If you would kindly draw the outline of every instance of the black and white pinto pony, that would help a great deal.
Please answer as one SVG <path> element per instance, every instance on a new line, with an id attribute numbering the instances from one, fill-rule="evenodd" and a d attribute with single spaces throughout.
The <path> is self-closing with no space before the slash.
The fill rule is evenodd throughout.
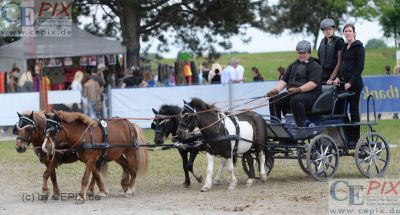
<path id="1" fill-rule="evenodd" d="M 182 110 L 177 132 L 179 140 L 184 140 L 198 126 L 207 144 L 206 148 L 208 165 L 207 166 L 207 175 L 205 183 L 200 191 L 205 192 L 209 191 L 212 186 L 212 177 L 214 165 L 214 156 L 220 156 L 225 159 L 229 175 L 230 180 L 228 189 L 236 189 L 237 181 L 234 171 L 234 166 L 233 159 L 236 155 L 251 156 L 251 150 L 254 149 L 257 153 L 260 164 L 264 164 L 265 160 L 264 147 L 266 139 L 265 129 L 266 125 L 262 116 L 252 111 L 244 112 L 233 116 L 229 116 L 217 110 L 214 105 L 210 105 L 198 98 L 194 98 L 188 103 L 184 101 L 184 106 Z M 250 165 L 250 176 L 246 183 L 247 187 L 253 185 L 255 181 L 255 175 L 253 165 Z M 260 165 L 260 172 L 261 180 L 265 183 L 267 176 L 264 165 Z M 223 163 L 221 161 L 220 170 Z"/>
<path id="2" fill-rule="evenodd" d="M 159 145 L 164 143 L 165 139 L 171 135 L 176 137 L 179 120 L 179 116 L 181 112 L 181 108 L 177 106 L 169 105 L 162 105 L 158 111 L 153 108 L 153 113 L 155 114 L 155 118 L 152 123 L 151 127 L 155 132 L 154 142 Z M 191 148 L 179 147 L 178 150 L 180 154 L 182 159 L 182 163 L 185 176 L 185 179 L 183 183 L 183 188 L 189 188 L 191 182 L 190 181 L 189 172 L 193 173 L 192 174 L 199 183 L 202 183 L 203 179 L 201 175 L 200 175 L 194 171 L 193 166 L 194 161 L 200 150 L 200 148 Z M 184 143 L 188 143 L 186 140 Z"/>

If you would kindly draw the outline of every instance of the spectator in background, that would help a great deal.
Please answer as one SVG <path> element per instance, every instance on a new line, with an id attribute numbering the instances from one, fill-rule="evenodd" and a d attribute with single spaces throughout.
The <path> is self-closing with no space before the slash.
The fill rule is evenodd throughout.
<path id="1" fill-rule="evenodd" d="M 239 65 L 239 60 L 235 58 L 232 58 L 229 63 L 229 65 L 224 68 L 222 72 L 221 78 L 221 82 L 222 84 L 233 83 L 242 83 L 243 81 L 244 70 L 243 66 Z"/>
<path id="2" fill-rule="evenodd" d="M 83 79 L 84 75 L 83 77 L 83 72 L 79 70 L 75 73 L 74 78 L 71 84 L 71 90 L 77 90 L 81 91 L 83 90 L 82 83 Z"/>
<path id="3" fill-rule="evenodd" d="M 209 64 L 205 62 L 204 62 L 202 66 L 203 66 L 202 73 L 202 81 L 204 82 L 201 82 L 207 84 L 211 82 L 210 81 L 208 78 L 210 71 Z"/>
<path id="4" fill-rule="evenodd" d="M 175 75 L 173 67 L 169 69 L 168 72 L 167 86 L 170 87 L 176 86 L 176 82 Z"/>
<path id="5" fill-rule="evenodd" d="M 387 64 L 385 67 L 385 70 L 384 75 L 391 75 L 391 66 Z"/>
<path id="6" fill-rule="evenodd" d="M 141 83 L 140 84 L 141 87 L 154 87 L 156 86 L 156 82 L 154 81 L 154 77 L 150 70 L 145 70 L 143 73 L 143 79 Z"/>
<path id="7" fill-rule="evenodd" d="M 395 75 L 400 75 L 400 65 L 398 64 L 395 68 Z"/>
<path id="8" fill-rule="evenodd" d="M 223 71 L 222 66 L 218 63 L 213 63 L 210 71 L 208 75 L 208 79 L 207 77 L 208 82 L 212 83 L 211 82 L 212 79 L 216 73 L 215 72 L 217 68 L 219 71 L 219 72 Z"/>
<path id="9" fill-rule="evenodd" d="M 139 87 L 140 83 L 142 83 L 143 79 L 141 75 L 140 74 L 140 69 L 136 67 L 133 66 L 130 71 L 127 72 L 127 76 L 128 75 L 123 81 L 121 88 L 126 88 Z"/>
<path id="10" fill-rule="evenodd" d="M 211 84 L 221 84 L 221 77 L 219 69 L 217 69 L 219 68 L 215 69 L 215 74 L 211 80 Z"/>
<path id="11" fill-rule="evenodd" d="M 235 58 L 232 58 L 230 62 L 230 65 L 234 68 L 230 73 L 230 82 L 233 83 L 243 83 L 244 77 L 244 68 L 243 66 L 239 64 L 239 60 Z"/>
<path id="12" fill-rule="evenodd" d="M 30 71 L 26 71 L 21 74 L 19 79 L 18 82 L 17 91 L 20 92 L 33 92 L 33 82 L 32 75 Z"/>
<path id="13" fill-rule="evenodd" d="M 98 83 L 102 90 L 104 85 L 105 84 L 104 80 L 101 76 L 101 74 L 99 74 L 99 71 L 102 71 L 98 69 L 93 69 L 91 72 L 91 76 L 90 78 L 94 80 Z"/>
<path id="14" fill-rule="evenodd" d="M 277 68 L 278 78 L 278 80 L 281 80 L 285 72 L 285 68 L 281 66 Z"/>
<path id="15" fill-rule="evenodd" d="M 18 86 L 18 82 L 20 75 L 20 69 L 17 67 L 13 67 L 10 73 L 9 72 L 8 82 L 7 80 L 8 89 L 7 91 L 11 93 L 16 93 L 17 91 Z"/>
<path id="16" fill-rule="evenodd" d="M 191 69 L 190 64 L 189 62 L 185 62 L 183 69 L 184 74 L 187 85 L 191 85 L 192 83 L 192 73 Z"/>
<path id="17" fill-rule="evenodd" d="M 256 67 L 252 67 L 251 70 L 252 70 L 253 80 L 255 82 L 263 82 L 264 80 L 264 79 L 260 73 L 258 68 Z"/>
<path id="18" fill-rule="evenodd" d="M 83 72 L 78 70 L 75 74 L 74 77 L 74 78 L 71 84 L 71 90 L 76 90 L 80 91 L 81 95 L 82 95 L 81 104 L 77 104 L 79 110 L 82 110 L 83 98 L 83 89 L 82 85 L 84 74 L 83 76 Z"/>
<path id="19" fill-rule="evenodd" d="M 83 93 L 87 100 L 88 115 L 93 119 L 97 119 L 98 111 L 97 113 L 96 107 L 96 103 L 102 102 L 101 101 L 101 96 L 102 92 L 100 86 L 96 80 L 94 80 L 93 75 L 84 85 L 84 89 Z"/>

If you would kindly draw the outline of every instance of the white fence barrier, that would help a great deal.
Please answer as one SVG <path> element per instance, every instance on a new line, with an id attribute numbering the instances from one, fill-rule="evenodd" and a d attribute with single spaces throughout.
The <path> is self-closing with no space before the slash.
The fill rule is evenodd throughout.
<path id="1" fill-rule="evenodd" d="M 113 89 L 111 92 L 111 116 L 116 117 L 139 118 L 143 118 L 154 117 L 154 113 L 152 112 L 152 108 L 159 109 L 160 106 L 164 104 L 183 106 L 183 100 L 189 101 L 194 97 L 200 98 L 206 102 L 209 103 L 261 96 L 265 95 L 267 91 L 271 89 L 276 85 L 277 81 L 271 81 L 267 82 L 261 82 L 226 85 L 204 85 L 190 86 L 172 87 L 150 88 L 122 89 Z M 131 120 L 145 128 L 150 127 L 151 120 Z M 262 114 L 270 113 L 267 107 L 254 110 Z M 250 105 L 245 108 L 255 107 Z M 235 102 L 231 104 L 235 107 Z M 254 104 L 259 104 L 259 102 L 255 102 Z"/>
<path id="2" fill-rule="evenodd" d="M 154 117 L 152 108 L 158 109 L 161 105 L 166 104 L 183 106 L 183 99 L 190 101 L 194 96 L 202 99 L 208 103 L 227 101 L 237 99 L 248 98 L 265 95 L 266 92 L 276 85 L 277 81 L 270 81 L 266 82 L 260 82 L 226 85 L 201 85 L 172 87 L 146 88 L 112 89 L 110 101 L 111 117 L 141 118 Z M 36 92 L 32 93 L 0 94 L 0 99 L 2 106 L 0 113 L 0 126 L 14 125 L 18 119 L 16 112 L 22 112 L 28 110 L 39 111 L 39 93 Z M 50 104 L 66 104 L 79 103 L 81 100 L 81 95 L 79 91 L 49 91 L 48 100 Z M 131 120 L 145 128 L 150 127 L 151 120 Z M 270 113 L 266 107 L 254 110 L 262 114 Z M 255 107 L 250 105 L 245 108 Z M 230 105 L 235 106 L 235 102 Z M 257 101 L 253 104 L 259 104 Z M 221 105 L 227 105 L 226 103 Z"/>

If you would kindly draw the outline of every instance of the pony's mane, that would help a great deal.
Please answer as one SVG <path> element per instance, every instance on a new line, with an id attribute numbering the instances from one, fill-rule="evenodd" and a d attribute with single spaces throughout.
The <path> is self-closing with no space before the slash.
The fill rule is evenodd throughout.
<path id="1" fill-rule="evenodd" d="M 77 112 L 71 112 L 57 111 L 56 114 L 59 119 L 67 123 L 71 123 L 77 121 L 75 122 L 80 122 L 85 124 L 89 126 L 90 125 L 96 126 L 97 125 L 96 121 L 95 121 L 88 116 L 84 114 Z"/>
<path id="2" fill-rule="evenodd" d="M 206 103 L 202 100 L 198 98 L 193 98 L 190 103 L 190 107 L 191 106 L 195 109 L 199 111 L 211 109 L 213 109 L 216 107 L 212 104 L 208 104 Z"/>
<path id="3" fill-rule="evenodd" d="M 173 105 L 162 105 L 159 110 L 159 114 L 166 115 L 179 115 L 181 111 L 181 108 L 177 106 Z"/>
<path id="4" fill-rule="evenodd" d="M 33 121 L 40 124 L 44 125 L 45 117 L 46 119 L 44 112 L 42 111 L 38 112 L 36 111 L 29 110 L 22 112 L 22 115 L 28 117 L 30 117 L 33 112 Z"/>

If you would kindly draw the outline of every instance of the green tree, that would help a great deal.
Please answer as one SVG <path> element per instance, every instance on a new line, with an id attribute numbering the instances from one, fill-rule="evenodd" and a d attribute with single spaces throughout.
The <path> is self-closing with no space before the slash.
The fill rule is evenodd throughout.
<path id="1" fill-rule="evenodd" d="M 397 40 L 400 33 L 400 0 L 375 0 L 375 4 L 377 5 L 378 14 L 380 14 L 379 17 L 379 22 L 382 26 L 384 32 L 384 36 L 389 37 L 393 37 L 395 40 L 395 46 L 397 49 L 398 45 L 398 44 Z"/>
<path id="2" fill-rule="evenodd" d="M 353 0 L 349 1 L 343 0 L 281 0 L 275 5 L 273 5 L 271 11 L 272 15 L 266 20 L 265 27 L 267 31 L 276 34 L 281 34 L 284 30 L 288 30 L 295 34 L 301 33 L 314 36 L 314 50 L 317 45 L 317 39 L 320 32 L 320 23 L 322 19 L 328 17 L 334 20 L 337 25 L 338 25 L 345 15 L 351 15 L 357 17 L 363 17 L 369 19 L 375 15 L 374 10 L 367 4 L 368 0 Z"/>
<path id="3" fill-rule="evenodd" d="M 147 42 L 157 40 L 162 43 L 158 47 L 158 51 L 168 51 L 171 44 L 178 45 L 182 51 L 187 51 L 199 56 L 206 50 L 214 50 L 215 44 L 224 48 L 230 48 L 231 44 L 229 38 L 234 35 L 239 35 L 245 41 L 249 40 L 245 30 L 249 27 L 254 27 L 263 29 L 261 14 L 267 14 L 269 10 L 266 1 L 240 0 L 203 0 L 199 1 L 177 0 L 172 1 L 164 0 L 77 0 L 74 10 L 76 15 L 80 15 L 92 17 L 93 22 L 89 25 L 85 27 L 93 32 L 109 36 L 118 36 L 119 32 L 123 42 L 127 47 L 127 59 L 128 66 L 135 65 L 139 65 L 141 42 Z M 106 24 L 105 28 L 101 28 L 100 22 L 93 13 L 101 9 L 104 13 L 101 21 Z"/>
<path id="4" fill-rule="evenodd" d="M 373 38 L 375 39 L 371 39 L 367 41 L 366 46 L 365 44 L 366 49 L 370 49 L 383 48 L 387 48 L 387 46 L 385 42 L 383 42 L 385 41 L 381 39 L 377 39 Z"/>

